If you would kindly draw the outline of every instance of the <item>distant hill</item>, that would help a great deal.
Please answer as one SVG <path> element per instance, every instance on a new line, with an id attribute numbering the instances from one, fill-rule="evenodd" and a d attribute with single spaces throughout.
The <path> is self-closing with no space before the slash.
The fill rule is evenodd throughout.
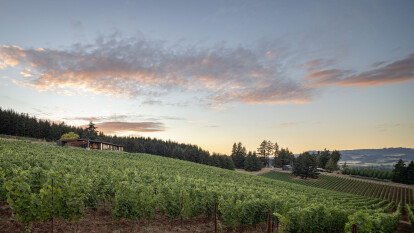
<path id="1" fill-rule="evenodd" d="M 362 166 L 376 166 L 380 165 L 385 166 L 391 166 L 395 164 L 399 159 L 403 159 L 403 161 L 408 162 L 414 159 L 414 148 L 385 148 L 381 149 L 367 149 L 345 150 L 340 150 L 341 155 L 341 159 L 338 164 L 342 165 L 346 161 L 347 165 Z M 299 156 L 299 154 L 295 154 L 295 157 Z M 311 153 L 318 151 L 309 151 Z"/>
<path id="2" fill-rule="evenodd" d="M 410 148 L 385 148 L 383 149 L 368 149 L 348 150 L 344 150 L 340 151 L 341 153 L 341 159 L 339 163 L 341 164 L 345 162 L 350 165 L 359 165 L 363 166 L 378 165 L 394 165 L 399 159 L 403 159 L 406 162 L 410 162 L 408 161 L 414 160 L 414 149 Z"/>

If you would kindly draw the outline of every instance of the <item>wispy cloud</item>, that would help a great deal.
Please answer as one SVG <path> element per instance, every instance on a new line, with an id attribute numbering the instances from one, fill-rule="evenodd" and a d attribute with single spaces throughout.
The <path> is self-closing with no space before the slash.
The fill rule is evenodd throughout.
<path id="1" fill-rule="evenodd" d="M 95 123 L 112 122 L 131 122 L 138 121 L 142 122 L 143 121 L 147 122 L 148 121 L 152 121 L 157 122 L 167 120 L 180 121 L 185 120 L 185 118 L 172 116 L 155 116 L 147 115 L 127 114 L 111 114 L 113 115 L 101 116 L 89 116 L 67 117 L 63 117 L 62 119 L 66 121 L 87 121 L 87 122 L 91 121 Z"/>
<path id="2" fill-rule="evenodd" d="M 129 98 L 146 97 L 157 97 L 180 91 L 205 94 L 205 100 L 209 103 L 213 102 L 223 104 L 234 101 L 248 103 L 267 103 L 308 102 L 311 98 L 310 89 L 304 88 L 301 84 L 285 78 L 274 65 L 280 57 L 275 55 L 276 48 L 271 51 L 262 51 L 263 45 L 258 48 L 236 47 L 228 47 L 224 44 L 218 44 L 209 47 L 185 46 L 185 49 L 176 49 L 181 46 L 167 46 L 164 42 L 133 38 L 121 39 L 115 37 L 100 37 L 92 44 L 76 44 L 67 50 L 46 49 L 25 49 L 14 46 L 0 46 L 0 68 L 19 65 L 23 70 L 23 78 L 14 81 L 20 85 L 25 85 L 33 87 L 40 91 L 49 91 L 73 93 L 79 90 L 109 95 L 124 96 Z M 157 100 L 149 99 L 144 104 L 157 104 Z M 32 71 L 32 73 L 25 72 L 24 69 Z"/>
<path id="3" fill-rule="evenodd" d="M 360 74 L 348 77 L 338 82 L 337 85 L 346 86 L 352 85 L 362 87 L 378 85 L 383 85 L 393 83 L 399 83 L 411 80 L 414 80 L 414 52 L 406 58 L 396 61 L 392 63 L 369 71 L 363 72 Z"/>
<path id="4" fill-rule="evenodd" d="M 156 132 L 165 131 L 166 129 L 165 125 L 163 123 L 159 122 L 124 122 L 119 121 L 115 122 L 104 122 L 96 124 L 97 129 L 98 131 L 102 131 L 108 134 L 115 134 L 123 132 Z"/>
<path id="5" fill-rule="evenodd" d="M 305 64 L 304 68 L 310 72 L 312 72 L 316 70 L 319 70 L 326 67 L 332 66 L 336 61 L 336 59 L 327 59 L 317 58 L 319 59 L 314 59 L 309 61 Z"/>
<path id="6" fill-rule="evenodd" d="M 351 86 L 364 87 L 404 82 L 414 80 L 414 52 L 405 58 L 386 65 L 384 62 L 376 62 L 372 65 L 372 69 L 358 74 L 350 70 L 328 69 L 320 67 L 322 69 L 312 72 L 305 77 L 305 80 L 311 81 L 305 84 L 305 86 L 309 87 L 330 85 L 343 86 Z"/>
<path id="7" fill-rule="evenodd" d="M 306 80 L 311 80 L 311 82 L 307 84 L 308 87 L 321 86 L 327 85 L 330 84 L 335 83 L 341 80 L 341 77 L 350 72 L 348 71 L 341 70 L 335 69 L 331 69 L 329 70 L 325 70 L 315 71 L 306 76 L 305 77 Z"/>

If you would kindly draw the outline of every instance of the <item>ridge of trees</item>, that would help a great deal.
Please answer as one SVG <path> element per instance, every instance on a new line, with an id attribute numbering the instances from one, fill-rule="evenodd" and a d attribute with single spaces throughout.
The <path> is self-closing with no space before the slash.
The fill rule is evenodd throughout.
<path id="1" fill-rule="evenodd" d="M 227 169 L 234 170 L 234 164 L 232 159 L 228 156 L 222 154 L 214 153 L 210 154 L 210 152 L 195 145 L 174 142 L 170 140 L 163 140 L 147 137 L 123 137 L 106 135 L 102 132 L 97 132 L 94 124 L 90 122 L 88 128 L 77 127 L 66 125 L 64 122 L 58 123 L 46 120 L 41 120 L 24 113 L 18 113 L 13 110 L 4 110 L 0 107 L 0 134 L 28 137 L 43 139 L 47 141 L 55 141 L 60 139 L 62 135 L 72 132 L 82 138 L 87 138 L 104 141 L 125 146 L 123 151 L 135 153 L 145 153 L 184 160 L 207 165 L 219 167 Z"/>

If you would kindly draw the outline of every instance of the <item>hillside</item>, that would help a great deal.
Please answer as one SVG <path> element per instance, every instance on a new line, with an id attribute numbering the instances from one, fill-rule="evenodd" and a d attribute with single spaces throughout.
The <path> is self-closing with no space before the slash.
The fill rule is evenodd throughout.
<path id="1" fill-rule="evenodd" d="M 357 211 L 362 211 L 377 219 L 391 223 L 377 227 L 394 229 L 399 216 L 399 210 L 392 214 L 383 213 L 382 206 L 389 202 L 381 200 L 274 180 L 180 160 L 144 154 L 136 154 L 108 151 L 91 151 L 12 141 L 0 141 L 0 194 L 0 198 L 7 201 L 14 213 L 17 220 L 27 224 L 40 221 L 50 222 L 52 218 L 70 221 L 84 218 L 86 213 L 108 207 L 113 219 L 130 219 L 136 221 L 144 219 L 158 219 L 162 217 L 174 223 L 181 218 L 188 220 L 214 216 L 214 201 L 218 203 L 217 215 L 220 226 L 232 229 L 239 227 L 253 227 L 260 223 L 266 222 L 268 210 L 281 216 L 281 224 L 292 232 L 302 231 L 309 232 L 342 232 L 351 215 L 358 221 Z M 318 220 L 307 221 L 318 216 Z"/>
<path id="2" fill-rule="evenodd" d="M 414 149 L 408 148 L 385 148 L 383 149 L 368 149 L 348 150 L 344 150 L 340 151 L 341 153 L 341 159 L 340 163 L 344 163 L 345 161 L 349 164 L 370 166 L 371 165 L 394 165 L 400 158 L 407 162 L 408 161 L 414 160 Z"/>
<path id="3" fill-rule="evenodd" d="M 391 166 L 395 164 L 399 159 L 403 159 L 406 162 L 410 162 L 408 161 L 414 160 L 414 149 L 410 148 L 385 148 L 381 149 L 366 149 L 344 150 L 340 151 L 341 155 L 341 159 L 339 162 L 339 164 L 347 163 L 348 165 L 363 166 L 380 166 L 378 165 L 387 166 Z M 319 151 L 308 151 L 311 153 L 316 153 Z M 299 156 L 299 154 L 295 154 L 295 157 Z"/>

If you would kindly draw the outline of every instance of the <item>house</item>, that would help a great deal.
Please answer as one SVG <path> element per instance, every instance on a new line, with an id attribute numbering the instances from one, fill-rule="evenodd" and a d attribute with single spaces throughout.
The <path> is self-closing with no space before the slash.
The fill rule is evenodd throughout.
<path id="1" fill-rule="evenodd" d="M 93 140 L 81 139 L 68 139 L 66 140 L 58 140 L 57 143 L 60 146 L 65 146 L 78 147 L 87 149 L 108 150 L 124 151 L 124 146 L 111 143 Z"/>

